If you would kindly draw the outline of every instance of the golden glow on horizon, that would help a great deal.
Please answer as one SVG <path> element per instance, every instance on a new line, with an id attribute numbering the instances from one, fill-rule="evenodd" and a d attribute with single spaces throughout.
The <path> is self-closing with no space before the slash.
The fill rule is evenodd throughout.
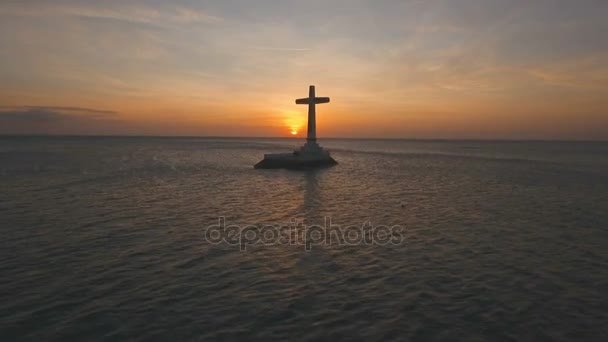
<path id="1" fill-rule="evenodd" d="M 295 110 L 283 110 L 281 111 L 283 119 L 283 124 L 289 131 L 292 136 L 296 136 L 301 129 L 305 126 L 306 122 L 305 118 L 306 114 L 299 112 Z"/>

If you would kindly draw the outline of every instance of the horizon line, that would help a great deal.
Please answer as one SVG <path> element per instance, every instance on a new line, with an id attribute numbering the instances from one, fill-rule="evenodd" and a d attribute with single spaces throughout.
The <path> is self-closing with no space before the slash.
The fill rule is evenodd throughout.
<path id="1" fill-rule="evenodd" d="M 141 134 L 137 135 L 119 134 L 0 134 L 0 138 L 23 137 L 66 138 L 137 138 L 188 138 L 211 139 L 278 139 L 301 140 L 306 140 L 306 138 L 289 136 L 232 136 L 228 135 L 224 136 L 204 135 L 149 135 Z M 448 138 L 444 137 L 410 138 L 404 137 L 400 138 L 394 137 L 381 138 L 375 137 L 325 137 L 317 140 L 331 139 L 334 140 L 398 140 L 421 141 L 457 141 L 516 142 L 580 142 L 607 143 L 608 139 L 599 140 L 579 139 L 553 139 L 531 138 Z"/>

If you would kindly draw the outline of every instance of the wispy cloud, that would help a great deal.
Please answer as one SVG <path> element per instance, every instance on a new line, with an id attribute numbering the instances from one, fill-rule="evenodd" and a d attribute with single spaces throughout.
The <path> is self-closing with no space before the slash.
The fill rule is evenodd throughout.
<path id="1" fill-rule="evenodd" d="M 532 77 L 541 83 L 546 85 L 590 90 L 598 90 L 605 92 L 608 88 L 608 66 L 605 62 L 608 58 L 608 54 L 596 56 L 588 56 L 558 63 L 553 63 L 535 66 L 526 70 Z"/>
<path id="2" fill-rule="evenodd" d="M 304 52 L 309 51 L 312 49 L 304 48 L 299 48 L 281 47 L 250 47 L 255 50 L 270 51 L 275 51 L 294 52 Z"/>
<path id="3" fill-rule="evenodd" d="M 7 120 L 17 122 L 51 122 L 77 118 L 85 118 L 93 120 L 106 119 L 111 119 L 119 112 L 108 110 L 77 107 L 47 106 L 0 106 L 0 121 Z"/>
<path id="4" fill-rule="evenodd" d="M 102 109 L 75 107 L 51 106 L 0 106 L 0 134 L 18 134 L 29 133 L 44 134 L 67 133 L 75 130 L 83 132 L 102 132 L 104 128 L 108 128 L 115 129 L 119 126 L 118 113 L 114 111 Z"/>
<path id="5" fill-rule="evenodd" d="M 65 112 L 77 114 L 107 115 L 119 114 L 118 112 L 110 110 L 79 107 L 53 106 L 0 106 L 0 113 L 7 111 L 14 111 L 37 110 L 41 110 L 61 112 Z"/>
<path id="6" fill-rule="evenodd" d="M 65 4 L 47 1 L 30 3 L 11 2 L 0 4 L 0 15 L 32 17 L 46 17 L 59 16 L 114 20 L 129 22 L 161 25 L 165 23 L 189 24 L 194 23 L 213 23 L 222 22 L 223 18 L 209 14 L 197 9 L 181 6 L 172 6 L 168 5 L 152 7 L 141 4 L 123 4 L 118 6 L 103 2 L 90 3 L 90 4 L 77 3 Z"/>

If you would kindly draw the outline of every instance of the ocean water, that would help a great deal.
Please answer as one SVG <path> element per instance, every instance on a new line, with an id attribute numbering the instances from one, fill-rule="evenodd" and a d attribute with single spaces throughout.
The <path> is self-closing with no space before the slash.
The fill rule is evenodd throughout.
<path id="1" fill-rule="evenodd" d="M 254 170 L 252 166 L 266 153 L 288 151 L 302 142 L 288 139 L 37 137 L 1 137 L 0 142 L 0 340 L 248 340 L 485 341 L 604 340 L 608 334 L 608 143 L 375 140 L 320 140 L 340 164 L 335 167 L 316 171 Z M 399 240 L 389 243 L 329 241 L 306 245 L 276 241 L 241 245 L 208 240 L 207 233 L 221 218 L 233 226 L 323 225 L 327 218 L 340 227 L 365 225 L 398 228 Z"/>

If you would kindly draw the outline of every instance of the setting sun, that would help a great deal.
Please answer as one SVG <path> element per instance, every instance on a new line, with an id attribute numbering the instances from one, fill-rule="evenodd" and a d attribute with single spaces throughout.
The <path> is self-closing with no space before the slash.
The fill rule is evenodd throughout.
<path id="1" fill-rule="evenodd" d="M 296 111 L 292 109 L 285 110 L 280 110 L 283 118 L 283 124 L 286 130 L 290 135 L 294 136 L 298 135 L 298 133 L 306 124 L 306 114 L 301 112 Z"/>

